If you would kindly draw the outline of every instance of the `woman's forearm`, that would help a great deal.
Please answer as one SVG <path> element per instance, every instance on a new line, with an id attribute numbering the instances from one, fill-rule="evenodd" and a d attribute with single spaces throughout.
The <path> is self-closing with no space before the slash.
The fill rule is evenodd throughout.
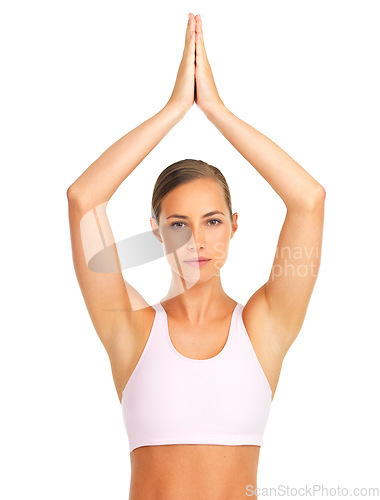
<path id="1" fill-rule="evenodd" d="M 314 204 L 319 202 L 324 194 L 324 189 L 314 178 L 284 151 L 270 139 L 248 124 L 237 117 L 223 105 L 206 114 L 207 117 L 226 138 L 261 175 L 282 199 L 288 208 L 312 208 Z"/>
<path id="2" fill-rule="evenodd" d="M 177 106 L 168 104 L 156 114 L 126 134 L 112 145 L 93 163 L 81 175 L 69 188 L 67 192 L 68 198 L 80 199 L 83 204 L 89 209 L 109 200 L 121 184 L 162 139 L 183 117 L 185 113 Z"/>

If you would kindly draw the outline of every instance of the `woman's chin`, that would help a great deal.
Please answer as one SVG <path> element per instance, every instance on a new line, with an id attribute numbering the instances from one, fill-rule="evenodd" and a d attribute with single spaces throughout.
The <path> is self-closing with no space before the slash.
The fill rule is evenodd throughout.
<path id="1" fill-rule="evenodd" d="M 192 269 L 192 271 L 185 270 L 187 271 L 182 270 L 182 272 L 178 272 L 173 269 L 180 277 L 188 283 L 197 284 L 206 282 L 214 277 L 219 275 L 219 269 L 213 269 L 208 271 L 200 269 Z"/>

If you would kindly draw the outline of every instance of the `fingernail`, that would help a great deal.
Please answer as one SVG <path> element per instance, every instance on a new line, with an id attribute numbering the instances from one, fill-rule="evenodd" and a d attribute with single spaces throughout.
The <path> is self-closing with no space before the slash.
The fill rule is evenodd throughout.
<path id="1" fill-rule="evenodd" d="M 189 20 L 191 16 L 191 13 L 189 13 L 188 16 Z"/>

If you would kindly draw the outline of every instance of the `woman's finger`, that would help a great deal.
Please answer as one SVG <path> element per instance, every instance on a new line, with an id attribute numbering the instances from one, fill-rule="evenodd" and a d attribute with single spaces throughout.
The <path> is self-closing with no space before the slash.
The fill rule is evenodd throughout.
<path id="1" fill-rule="evenodd" d="M 195 18 L 196 41 L 197 47 L 197 55 L 205 55 L 204 41 L 203 36 L 202 23 L 201 16 L 198 14 Z"/>
<path id="2" fill-rule="evenodd" d="M 189 15 L 188 23 L 186 31 L 185 46 L 184 51 L 188 53 L 189 55 L 193 55 L 195 52 L 195 36 L 196 24 L 194 16 L 191 12 Z"/>
<path id="3" fill-rule="evenodd" d="M 195 19 L 193 14 L 191 13 L 189 13 L 189 17 L 188 21 L 187 26 L 185 37 L 186 37 L 186 42 L 189 38 L 189 36 L 191 31 L 195 31 Z"/>
<path id="4" fill-rule="evenodd" d="M 202 21 L 200 13 L 199 15 L 198 13 L 195 17 L 195 21 L 197 24 L 197 31 L 201 32 L 202 30 Z"/>

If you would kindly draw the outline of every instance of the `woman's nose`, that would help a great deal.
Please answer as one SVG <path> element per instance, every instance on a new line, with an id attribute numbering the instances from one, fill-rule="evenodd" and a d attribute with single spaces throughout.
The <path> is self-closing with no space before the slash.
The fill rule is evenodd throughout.
<path id="1" fill-rule="evenodd" d="M 192 230 L 191 236 L 188 245 L 189 248 L 201 248 L 205 247 L 205 243 L 203 231 L 201 230 Z"/>

